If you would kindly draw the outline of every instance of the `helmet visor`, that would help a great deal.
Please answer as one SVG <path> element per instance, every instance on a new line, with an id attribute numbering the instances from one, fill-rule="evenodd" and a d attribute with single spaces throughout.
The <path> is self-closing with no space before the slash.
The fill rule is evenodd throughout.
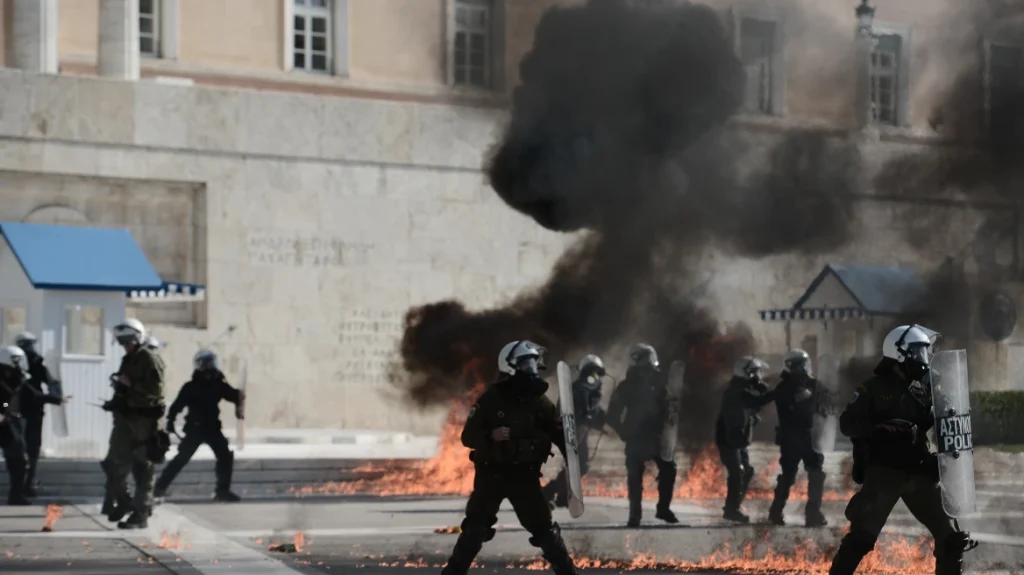
<path id="1" fill-rule="evenodd" d="M 930 365 L 930 346 L 926 344 L 921 343 L 917 344 L 913 344 L 909 346 L 906 355 L 907 359 L 912 360 L 926 366 Z"/>
<path id="2" fill-rule="evenodd" d="M 534 355 L 530 355 L 526 356 L 523 356 L 517 359 L 515 366 L 517 371 L 527 373 L 533 375 L 538 375 L 540 370 L 540 364 L 539 357 Z"/>

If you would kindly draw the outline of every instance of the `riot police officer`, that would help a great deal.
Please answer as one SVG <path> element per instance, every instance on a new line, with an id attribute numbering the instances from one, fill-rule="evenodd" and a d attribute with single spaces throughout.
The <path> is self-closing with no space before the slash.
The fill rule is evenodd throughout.
<path id="1" fill-rule="evenodd" d="M 29 377 L 27 370 L 27 359 L 23 351 L 18 346 L 8 346 L 0 349 L 0 444 L 9 476 L 10 484 L 7 505 L 32 505 L 25 497 L 24 489 L 27 463 L 23 439 L 21 433 L 21 423 L 18 408 L 19 391 L 21 386 L 26 383 Z"/>
<path id="2" fill-rule="evenodd" d="M 639 527 L 642 516 L 642 498 L 643 474 L 647 461 L 654 461 L 658 469 L 658 501 L 655 517 L 669 523 L 678 523 L 678 519 L 670 508 L 677 471 L 676 461 L 664 461 L 660 455 L 661 438 L 667 414 L 667 376 L 658 369 L 659 363 L 656 350 L 648 344 L 638 343 L 630 351 L 629 367 L 626 375 L 612 394 L 607 415 L 608 424 L 625 443 L 627 486 L 629 502 L 628 527 Z"/>
<path id="3" fill-rule="evenodd" d="M 600 407 L 602 378 L 607 374 L 601 358 L 593 354 L 584 356 L 579 363 L 577 379 L 572 384 L 573 403 L 579 448 L 579 466 L 581 478 L 588 470 L 589 457 L 588 446 L 588 436 L 592 428 L 600 428 L 604 425 L 605 413 Z M 543 488 L 550 502 L 551 508 L 568 506 L 567 491 L 567 467 L 562 469 L 558 476 Z"/>
<path id="4" fill-rule="evenodd" d="M 199 446 L 206 442 L 217 456 L 215 470 L 217 483 L 214 499 L 221 502 L 236 502 L 241 499 L 230 490 L 234 459 L 227 440 L 222 431 L 219 407 L 220 400 L 228 401 L 236 405 L 236 417 L 242 400 L 242 393 L 226 381 L 218 356 L 213 351 L 203 349 L 196 353 L 193 359 L 193 372 L 191 380 L 183 385 L 177 397 L 168 410 L 166 426 L 168 433 L 175 434 L 175 421 L 182 410 L 187 409 L 184 431 L 185 435 L 179 444 L 177 454 L 173 460 L 167 464 L 156 483 L 154 497 L 162 497 L 176 476 L 190 460 Z"/>
<path id="5" fill-rule="evenodd" d="M 748 448 L 752 440 L 754 427 L 760 419 L 757 413 L 761 407 L 773 399 L 764 381 L 765 373 L 769 366 L 762 360 L 752 357 L 743 357 L 735 362 L 732 377 L 723 394 L 716 424 L 715 439 L 721 460 L 727 471 L 727 495 L 722 516 L 728 520 L 749 524 L 749 517 L 740 510 L 755 471 L 750 462 Z"/>
<path id="6" fill-rule="evenodd" d="M 521 340 L 508 343 L 498 355 L 499 377 L 472 406 L 461 436 L 462 443 L 472 451 L 470 456 L 475 468 L 474 487 L 468 501 L 461 532 L 442 575 L 465 575 L 484 542 L 494 538 L 498 511 L 502 501 L 507 498 L 524 528 L 529 532 L 531 545 L 539 547 L 557 575 L 575 575 L 577 571 L 560 534 L 559 526 L 554 523 L 540 483 L 540 467 L 550 455 L 553 443 L 565 454 L 564 436 L 557 408 L 544 394 L 549 385 L 537 374 L 543 363 L 543 349 L 529 341 Z"/>
<path id="7" fill-rule="evenodd" d="M 59 380 L 53 378 L 45 364 L 44 359 L 36 350 L 37 338 L 32 333 L 22 332 L 16 336 L 14 342 L 25 354 L 28 366 L 29 380 L 21 387 L 20 400 L 20 409 L 23 420 L 25 447 L 28 461 L 24 494 L 30 498 L 36 495 L 36 475 L 41 446 L 45 404 L 60 405 L 70 400 L 70 396 L 63 396 Z"/>
<path id="8" fill-rule="evenodd" d="M 874 376 L 859 386 L 840 418 L 840 431 L 852 439 L 865 442 L 867 458 L 862 487 L 847 505 L 846 516 L 850 521 L 850 532 L 844 537 L 831 565 L 829 575 L 852 575 L 865 555 L 871 551 L 895 504 L 902 499 L 911 513 L 928 529 L 935 539 L 936 575 L 958 575 L 962 573 L 964 552 L 978 545 L 944 512 L 938 477 L 938 460 L 929 450 L 927 431 L 934 424 L 929 372 L 931 348 L 937 333 L 916 324 L 893 329 L 883 341 L 882 359 L 875 369 Z"/>
<path id="9" fill-rule="evenodd" d="M 146 329 L 138 319 L 130 318 L 114 327 L 114 336 L 126 352 L 118 372 L 111 377 L 115 390 L 113 398 L 103 407 L 113 414 L 113 426 L 108 453 L 101 465 L 107 477 L 106 494 L 102 511 L 110 521 L 118 521 L 130 512 L 129 518 L 117 524 L 121 529 L 142 529 L 147 527 L 152 507 L 153 485 L 153 466 L 147 447 L 157 434 L 159 421 L 164 412 L 163 393 L 164 364 L 159 355 L 146 347 Z M 129 496 L 126 482 L 129 471 L 135 479 L 134 497 Z"/>
<path id="10" fill-rule="evenodd" d="M 828 401 L 819 381 L 812 377 L 810 356 L 802 349 L 793 349 L 785 355 L 782 375 L 773 395 L 778 415 L 775 443 L 780 447 L 780 462 L 781 472 L 778 476 L 773 501 L 769 510 L 769 521 L 776 525 L 785 525 L 783 512 L 801 460 L 808 475 L 808 500 L 805 510 L 805 524 L 809 527 L 820 527 L 828 524 L 821 510 L 821 506 L 826 476 L 823 470 L 824 454 L 815 450 L 812 436 L 814 420 L 820 401 Z"/>

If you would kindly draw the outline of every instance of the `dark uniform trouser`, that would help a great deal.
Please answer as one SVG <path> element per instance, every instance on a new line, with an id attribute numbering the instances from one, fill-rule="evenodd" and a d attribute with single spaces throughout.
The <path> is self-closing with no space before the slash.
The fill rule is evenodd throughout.
<path id="1" fill-rule="evenodd" d="M 106 495 L 104 506 L 109 513 L 112 505 L 122 506 L 130 502 L 135 514 L 144 517 L 149 517 L 152 507 L 153 477 L 153 464 L 147 457 L 146 443 L 157 429 L 158 419 L 154 418 L 133 417 L 129 418 L 117 416 L 114 421 L 107 457 L 100 463 L 107 475 Z M 127 477 L 130 472 L 135 480 L 134 498 L 130 497 L 127 488 Z"/>
<path id="2" fill-rule="evenodd" d="M 25 480 L 25 486 L 32 486 L 35 479 L 41 447 L 43 422 L 43 415 L 24 417 L 25 429 L 25 440 L 27 460 L 27 474 Z"/>
<path id="3" fill-rule="evenodd" d="M 809 431 L 805 437 L 786 438 L 780 441 L 780 462 L 781 472 L 778 478 L 770 513 L 781 515 L 795 480 L 801 461 L 808 475 L 808 501 L 805 510 L 805 515 L 809 518 L 821 515 L 821 506 L 826 476 L 823 470 L 824 455 L 813 450 L 811 439 Z"/>
<path id="4" fill-rule="evenodd" d="M 21 435 L 20 422 L 14 419 L 6 419 L 0 426 L 0 449 L 2 449 L 5 462 L 8 471 L 10 484 L 8 499 L 9 501 L 22 495 L 25 483 L 26 466 L 27 464 L 23 439 Z"/>
<path id="5" fill-rule="evenodd" d="M 658 494 L 658 509 L 667 510 L 671 504 L 677 471 L 677 464 L 673 461 L 665 461 L 657 455 L 650 453 L 650 449 L 636 449 L 627 444 L 626 449 L 626 456 L 627 488 L 629 503 L 629 518 L 639 520 L 642 516 L 643 476 L 647 461 L 654 461 L 658 470 L 657 482 Z"/>
<path id="6" fill-rule="evenodd" d="M 473 490 L 467 503 L 465 518 L 461 525 L 462 532 L 443 572 L 444 575 L 465 575 L 484 542 L 491 540 L 496 533 L 493 527 L 497 521 L 497 513 L 503 500 L 508 498 L 520 523 L 531 535 L 529 541 L 532 546 L 539 547 L 557 575 L 570 575 L 576 573 L 557 524 L 552 522 L 551 512 L 541 487 L 539 470 L 535 468 L 512 468 L 488 469 L 478 465 L 475 473 Z"/>
<path id="7" fill-rule="evenodd" d="M 184 437 L 179 444 L 177 454 L 165 467 L 156 483 L 156 488 L 161 491 L 166 490 L 202 444 L 208 444 L 216 456 L 216 465 L 215 469 L 217 485 L 216 489 L 218 493 L 227 492 L 230 488 L 233 469 L 233 453 L 229 448 L 229 444 L 221 429 L 186 428 Z"/>
<path id="8" fill-rule="evenodd" d="M 936 575 L 958 575 L 962 570 L 962 557 L 968 541 L 966 534 L 959 532 L 942 507 L 940 487 L 929 474 L 920 471 L 902 470 L 870 465 L 866 469 L 864 482 L 860 491 L 850 500 L 845 513 L 851 523 L 849 533 L 844 537 L 830 569 L 830 575 L 850 575 L 854 573 L 864 555 L 871 551 L 891 512 L 901 498 L 911 514 L 929 530 L 935 541 Z"/>
<path id="9" fill-rule="evenodd" d="M 737 449 L 718 444 L 720 459 L 727 471 L 727 493 L 724 510 L 729 511 L 739 511 L 755 472 L 750 463 L 748 450 L 746 447 Z"/>
<path id="10" fill-rule="evenodd" d="M 568 464 L 566 463 L 556 478 L 544 486 L 544 492 L 548 500 L 554 500 L 558 505 L 563 506 L 567 505 L 568 489 Z M 581 427 L 578 432 L 579 467 L 581 478 L 586 475 L 589 468 L 589 454 L 587 438 L 589 431 L 585 428 Z"/>

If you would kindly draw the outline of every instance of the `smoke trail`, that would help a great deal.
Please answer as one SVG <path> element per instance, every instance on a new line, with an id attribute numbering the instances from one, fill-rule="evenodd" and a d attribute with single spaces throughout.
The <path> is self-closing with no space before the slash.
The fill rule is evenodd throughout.
<path id="1" fill-rule="evenodd" d="M 441 402 L 462 389 L 459 370 L 471 359 L 482 358 L 493 370 L 496 353 L 508 341 L 527 337 L 547 345 L 554 359 L 642 339 L 655 345 L 665 365 L 673 359 L 686 359 L 689 396 L 685 416 L 694 440 L 707 439 L 718 398 L 713 392 L 737 355 L 754 351 L 750 330 L 741 324 L 723 331 L 715 315 L 688 295 L 702 276 L 702 259 L 711 248 L 739 256 L 760 257 L 780 253 L 826 253 L 852 240 L 854 214 L 848 198 L 860 160 L 855 148 L 816 132 L 794 132 L 772 141 L 724 127 L 741 103 L 745 75 L 718 16 L 708 7 L 687 5 L 637 10 L 618 0 L 593 1 L 582 7 L 549 10 L 538 25 L 533 47 L 521 63 L 522 84 L 515 90 L 512 119 L 487 168 L 493 188 L 506 203 L 551 231 L 588 231 L 561 257 L 545 284 L 501 308 L 474 313 L 452 300 L 410 309 L 401 346 L 404 374 L 393 379 L 417 405 Z M 750 167 L 749 156 L 768 152 Z"/>

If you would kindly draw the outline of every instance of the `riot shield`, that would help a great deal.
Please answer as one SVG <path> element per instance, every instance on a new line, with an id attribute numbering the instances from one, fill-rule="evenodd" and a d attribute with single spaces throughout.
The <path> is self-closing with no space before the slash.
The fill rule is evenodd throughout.
<path id="1" fill-rule="evenodd" d="M 665 461 L 674 461 L 675 454 L 678 438 L 679 414 L 684 381 L 685 365 L 682 361 L 674 361 L 670 367 L 668 376 L 666 406 L 666 415 L 661 440 L 661 459 Z"/>
<path id="2" fill-rule="evenodd" d="M 55 436 L 59 438 L 65 438 L 69 436 L 66 403 L 62 403 L 48 406 L 49 413 L 52 420 L 52 429 Z M 61 381 L 54 378 L 48 386 L 51 394 L 62 399 L 65 398 Z"/>
<path id="3" fill-rule="evenodd" d="M 835 452 L 838 424 L 837 409 L 835 396 L 836 380 L 838 373 L 838 361 L 833 355 L 826 355 L 819 356 L 817 363 L 818 369 L 818 383 L 815 395 L 812 399 L 815 403 L 815 409 L 812 424 L 812 439 L 814 452 L 825 454 Z"/>
<path id="4" fill-rule="evenodd" d="M 240 378 L 239 390 L 240 392 L 240 400 L 236 412 L 236 446 L 238 451 L 243 451 L 245 444 L 245 415 L 247 380 L 247 362 L 243 361 Z"/>
<path id="5" fill-rule="evenodd" d="M 579 455 L 579 449 L 572 388 L 572 378 L 569 366 L 563 361 L 559 361 L 557 365 L 557 373 L 559 393 L 559 403 L 563 426 L 565 441 L 565 456 L 568 497 L 568 504 L 570 515 L 574 518 L 580 517 L 584 512 Z"/>
<path id="6" fill-rule="evenodd" d="M 937 352 L 931 360 L 931 381 L 939 473 L 943 508 L 950 517 L 957 518 L 976 512 L 976 502 L 968 370 L 966 349 Z"/>

